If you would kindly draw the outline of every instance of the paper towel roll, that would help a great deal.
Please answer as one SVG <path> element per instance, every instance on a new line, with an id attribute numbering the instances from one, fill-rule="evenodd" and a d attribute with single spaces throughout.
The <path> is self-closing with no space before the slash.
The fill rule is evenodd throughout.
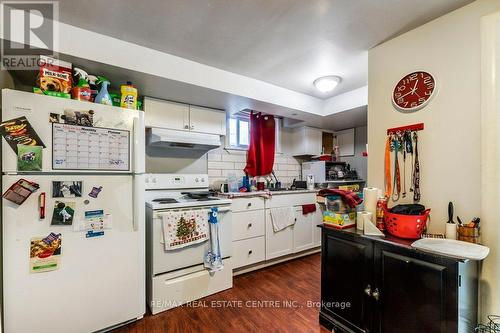
<path id="1" fill-rule="evenodd" d="M 364 234 L 366 235 L 379 236 L 385 236 L 375 225 L 373 222 L 373 220 L 372 216 L 367 215 L 363 215 L 364 219 Z M 375 218 L 376 220 L 376 215 Z"/>
<path id="2" fill-rule="evenodd" d="M 376 209 L 378 197 L 379 189 L 377 188 L 371 187 L 367 187 L 363 189 L 363 195 L 365 211 L 372 213 L 373 216 L 376 216 Z"/>
<path id="3" fill-rule="evenodd" d="M 363 211 L 359 211 L 361 212 L 357 212 L 356 228 L 361 231 L 364 230 L 364 224 L 365 218 L 368 218 L 371 222 L 373 214 L 369 212 Z"/>
<path id="4" fill-rule="evenodd" d="M 446 223 L 445 237 L 448 239 L 451 239 L 456 240 L 457 236 L 457 225 L 454 223 Z"/>

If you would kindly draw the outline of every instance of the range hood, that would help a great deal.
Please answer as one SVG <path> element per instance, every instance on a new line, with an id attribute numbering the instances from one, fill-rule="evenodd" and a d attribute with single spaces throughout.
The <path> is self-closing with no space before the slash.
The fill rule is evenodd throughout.
<path id="1" fill-rule="evenodd" d="M 184 131 L 159 128 L 147 128 L 147 144 L 150 146 L 157 147 L 181 149 L 189 149 L 206 151 L 218 148 L 221 146 L 221 136 L 214 134 L 208 134 Z"/>

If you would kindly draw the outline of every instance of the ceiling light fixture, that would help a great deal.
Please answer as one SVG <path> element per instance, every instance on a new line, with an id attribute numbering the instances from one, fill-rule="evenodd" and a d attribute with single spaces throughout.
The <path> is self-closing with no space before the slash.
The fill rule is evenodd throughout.
<path id="1" fill-rule="evenodd" d="M 338 76 L 330 75 L 332 76 L 327 76 L 321 77 L 313 81 L 314 86 L 321 92 L 323 93 L 327 93 L 333 91 L 338 84 L 339 84 L 341 80 L 342 79 Z"/>

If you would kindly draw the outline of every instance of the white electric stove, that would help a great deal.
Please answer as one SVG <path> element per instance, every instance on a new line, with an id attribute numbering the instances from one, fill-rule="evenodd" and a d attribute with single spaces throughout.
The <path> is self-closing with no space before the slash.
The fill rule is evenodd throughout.
<path id="1" fill-rule="evenodd" d="M 146 177 L 146 206 L 154 210 L 197 207 L 202 206 L 216 206 L 231 205 L 231 200 L 223 198 L 218 198 L 208 194 L 208 176 L 205 174 L 148 174 Z M 188 196 L 193 195 L 195 198 Z"/>
<path id="2" fill-rule="evenodd" d="M 215 197 L 208 192 L 208 176 L 204 174 L 149 174 L 145 176 L 146 222 L 147 301 L 152 313 L 155 314 L 160 312 L 232 287 L 232 273 L 231 256 L 232 252 L 231 199 Z M 197 210 L 206 211 L 207 215 L 212 208 L 218 208 L 219 237 L 221 253 L 224 264 L 224 270 L 215 273 L 211 273 L 203 267 L 203 261 L 210 245 L 210 240 L 173 250 L 165 250 L 163 235 L 162 215 L 170 211 L 189 210 Z"/>

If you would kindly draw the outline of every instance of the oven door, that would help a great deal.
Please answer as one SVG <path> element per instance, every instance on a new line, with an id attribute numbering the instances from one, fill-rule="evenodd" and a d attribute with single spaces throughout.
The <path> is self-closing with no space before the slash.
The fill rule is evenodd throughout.
<path id="1" fill-rule="evenodd" d="M 210 247 L 210 240 L 204 242 L 191 245 L 178 249 L 166 251 L 164 247 L 164 242 L 162 228 L 162 221 L 161 214 L 169 210 L 155 210 L 153 213 L 152 228 L 152 236 L 150 239 L 152 243 L 147 245 L 152 248 L 153 262 L 153 274 L 157 275 L 197 265 L 203 264 L 205 255 L 208 251 Z M 232 254 L 232 234 L 231 223 L 232 213 L 229 205 L 225 206 L 218 206 L 219 239 L 222 258 L 229 258 Z M 206 210 L 208 215 L 210 207 L 198 207 L 191 210 Z"/>

